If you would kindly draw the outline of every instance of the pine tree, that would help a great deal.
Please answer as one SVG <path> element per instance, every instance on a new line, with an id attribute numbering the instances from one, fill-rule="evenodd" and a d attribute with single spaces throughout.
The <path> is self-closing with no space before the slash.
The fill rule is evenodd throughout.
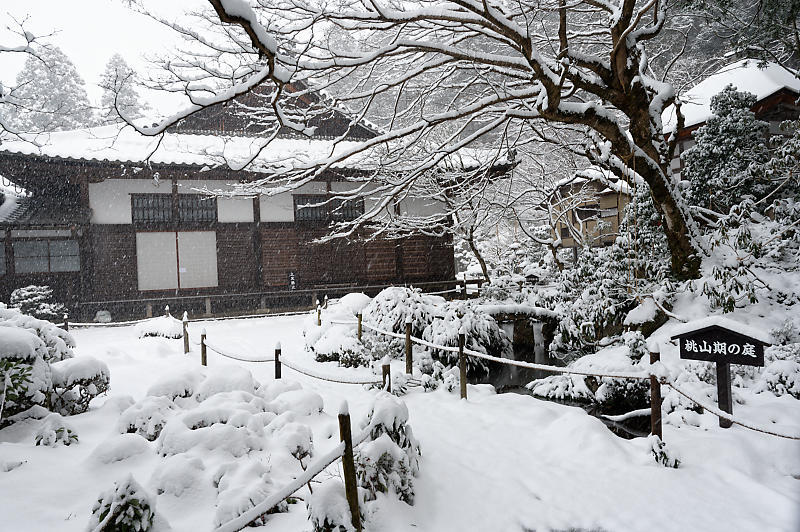
<path id="1" fill-rule="evenodd" d="M 120 120 L 120 113 L 128 119 L 136 119 L 141 118 L 149 107 L 140 100 L 140 96 L 134 88 L 135 72 L 125 61 L 121 55 L 116 53 L 109 59 L 99 84 L 103 89 L 103 94 L 101 100 L 101 120 L 105 122 Z"/>
<path id="2" fill-rule="evenodd" d="M 29 56 L 16 79 L 16 87 L 13 98 L 16 105 L 9 117 L 12 123 L 18 130 L 31 132 L 75 129 L 92 125 L 93 117 L 92 109 L 85 90 L 85 84 L 70 59 L 58 47 L 50 46 L 39 50 L 40 58 Z"/>
<path id="3" fill-rule="evenodd" d="M 690 204 L 726 214 L 748 194 L 759 199 L 768 191 L 770 184 L 765 178 L 765 166 L 771 157 L 766 142 L 768 123 L 756 119 L 751 109 L 756 100 L 754 94 L 737 91 L 734 86 L 730 85 L 713 97 L 711 103 L 712 116 L 695 133 L 696 144 L 686 151 L 684 158 L 685 165 L 684 175 L 690 182 L 687 198 Z"/>

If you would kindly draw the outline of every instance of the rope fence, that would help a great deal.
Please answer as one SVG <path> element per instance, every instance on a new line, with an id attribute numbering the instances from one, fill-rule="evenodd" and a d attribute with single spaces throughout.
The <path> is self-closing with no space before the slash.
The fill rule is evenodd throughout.
<path id="1" fill-rule="evenodd" d="M 465 347 L 463 333 L 459 334 L 459 347 L 438 345 L 411 335 L 411 323 L 406 321 L 406 335 L 385 330 L 363 321 L 363 316 L 358 313 L 356 322 L 335 320 L 329 322 L 340 325 L 359 325 L 359 340 L 361 340 L 361 327 L 392 338 L 402 339 L 406 341 L 406 372 L 410 374 L 411 362 L 411 343 L 443 351 L 459 354 L 460 378 L 462 382 L 461 391 L 462 398 L 466 398 L 466 365 L 463 357 L 470 356 L 501 364 L 554 373 L 587 376 L 602 378 L 651 380 L 651 427 L 654 434 L 661 436 L 661 396 L 660 385 L 666 385 L 713 415 L 751 430 L 786 439 L 800 440 L 800 433 L 795 434 L 781 433 L 769 427 L 739 419 L 715 407 L 707 404 L 678 387 L 666 377 L 651 371 L 635 372 L 612 372 L 590 371 L 534 363 L 493 356 Z M 659 362 L 660 358 L 659 353 L 651 353 L 651 366 Z"/>

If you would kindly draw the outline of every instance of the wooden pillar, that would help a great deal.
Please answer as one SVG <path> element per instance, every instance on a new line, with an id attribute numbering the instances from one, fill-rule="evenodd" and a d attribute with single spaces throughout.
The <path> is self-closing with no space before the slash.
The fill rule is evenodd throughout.
<path id="1" fill-rule="evenodd" d="M 720 409 L 725 412 L 732 415 L 733 413 L 732 396 L 730 370 L 730 363 L 716 363 L 718 399 Z M 719 418 L 719 426 L 722 428 L 731 428 L 732 422 L 726 419 Z"/>
<path id="2" fill-rule="evenodd" d="M 338 416 L 340 429 L 340 440 L 345 443 L 345 447 L 342 459 L 345 488 L 345 492 L 351 514 L 351 521 L 353 528 L 358 532 L 362 532 L 361 524 L 357 485 L 356 480 L 351 427 L 351 422 L 347 402 L 343 402 Z"/>
<path id="3" fill-rule="evenodd" d="M 274 373 L 275 379 L 281 379 L 281 364 L 280 359 L 282 350 L 281 349 L 281 345 L 279 341 L 275 346 L 274 357 Z"/>
<path id="4" fill-rule="evenodd" d="M 182 320 L 183 343 L 184 349 L 185 354 L 189 353 L 190 348 L 189 344 L 188 325 L 188 315 L 185 311 Z"/>
<path id="5" fill-rule="evenodd" d="M 206 335 L 206 330 L 202 328 L 201 337 L 201 366 L 207 366 L 207 356 Z"/>
<path id="6" fill-rule="evenodd" d="M 459 363 L 460 385 L 460 393 L 461 399 L 467 399 L 467 386 L 466 363 L 464 351 L 465 339 L 465 335 L 463 331 L 459 333 Z"/>
<path id="7" fill-rule="evenodd" d="M 382 386 L 384 390 L 391 393 L 391 370 L 390 363 L 388 357 L 385 357 L 382 364 Z"/>
<path id="8" fill-rule="evenodd" d="M 411 337 L 412 325 L 411 316 L 407 316 L 405 324 L 405 366 L 406 374 L 411 375 L 412 371 L 413 353 Z"/>
<path id="9" fill-rule="evenodd" d="M 662 407 L 661 386 L 657 377 L 651 374 L 650 380 L 651 426 L 651 434 L 655 435 L 663 440 L 661 407 Z M 650 354 L 650 363 L 654 364 L 660 360 L 660 348 L 656 344 Z"/>

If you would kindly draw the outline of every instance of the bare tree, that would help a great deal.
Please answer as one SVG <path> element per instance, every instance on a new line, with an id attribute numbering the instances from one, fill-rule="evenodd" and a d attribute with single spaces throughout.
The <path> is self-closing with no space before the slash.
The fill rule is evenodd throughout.
<path id="1" fill-rule="evenodd" d="M 531 138 L 533 125 L 545 122 L 575 129 L 583 135 L 583 143 L 569 148 L 619 176 L 630 174 L 649 187 L 669 242 L 672 273 L 685 279 L 698 275 L 702 241 L 670 170 L 676 139 L 664 135 L 661 113 L 675 101 L 673 88 L 653 74 L 647 50 L 648 43 L 661 34 L 670 18 L 670 2 L 649 0 L 429 1 L 410 4 L 388 0 L 344 0 L 334 3 L 305 0 L 209 0 L 213 13 L 195 13 L 196 26 L 163 21 L 191 41 L 182 59 L 163 62 L 168 76 L 157 81 L 163 89 L 185 92 L 191 105 L 154 128 L 137 128 L 145 134 L 158 134 L 177 121 L 209 105 L 225 102 L 264 84 L 272 86 L 270 104 L 281 125 L 300 134 L 313 134 L 313 129 L 284 111 L 286 103 L 320 89 L 334 95 L 333 103 L 349 110 L 354 121 L 388 110 L 390 115 L 383 133 L 356 146 L 343 148 L 314 164 L 267 178 L 256 186 L 270 186 L 270 180 L 279 179 L 282 187 L 302 184 L 339 163 L 370 155 L 375 171 L 369 179 L 383 197 L 358 222 L 376 221 L 420 180 L 458 153 L 469 149 L 495 152 L 479 161 L 485 170 Z M 391 179 L 380 177 L 390 171 Z"/>

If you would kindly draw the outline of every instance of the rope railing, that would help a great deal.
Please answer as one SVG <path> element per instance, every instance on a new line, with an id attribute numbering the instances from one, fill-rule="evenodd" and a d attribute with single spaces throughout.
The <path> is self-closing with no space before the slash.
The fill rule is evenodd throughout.
<path id="1" fill-rule="evenodd" d="M 320 380 L 342 384 L 364 385 L 379 384 L 383 383 L 381 379 L 366 380 L 362 380 L 334 377 L 328 376 L 310 369 L 297 366 L 293 363 L 287 362 L 285 358 L 281 358 L 281 364 L 297 372 L 310 377 Z"/>
<path id="2" fill-rule="evenodd" d="M 632 372 L 611 372 L 591 371 L 540 364 L 493 356 L 470 349 L 464 346 L 458 347 L 439 345 L 410 335 L 410 328 L 408 322 L 406 335 L 381 329 L 360 319 L 359 322 L 343 321 L 332 321 L 332 323 L 347 325 L 356 325 L 360 322 L 362 327 L 384 335 L 431 348 L 453 353 L 457 353 L 507 365 L 554 373 L 597 377 L 602 378 L 650 380 L 653 384 L 665 384 L 694 403 L 716 416 L 751 430 L 786 439 L 800 440 L 800 434 L 792 434 L 782 433 L 768 427 L 737 418 L 715 407 L 708 405 L 678 387 L 664 375 L 650 371 Z M 660 413 L 657 420 L 660 428 Z M 461 374 L 465 374 L 464 368 Z"/>
<path id="3" fill-rule="evenodd" d="M 220 355 L 225 357 L 239 361 L 257 363 L 270 362 L 274 362 L 276 358 L 252 359 L 247 357 L 243 357 L 238 355 L 232 354 L 216 346 L 211 343 L 206 339 L 205 344 L 208 348 Z M 195 345 L 201 345 L 199 342 Z"/>

